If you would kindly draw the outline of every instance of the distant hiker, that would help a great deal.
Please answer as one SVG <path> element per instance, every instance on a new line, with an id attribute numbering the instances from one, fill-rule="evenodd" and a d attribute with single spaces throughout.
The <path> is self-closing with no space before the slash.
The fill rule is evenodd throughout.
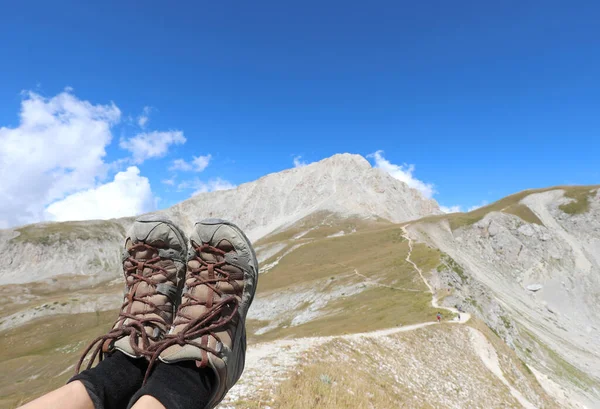
<path id="1" fill-rule="evenodd" d="M 78 373 L 86 355 L 91 354 L 87 368 L 69 380 L 68 384 L 25 405 L 23 409 L 59 408 L 64 409 L 175 409 L 211 409 L 216 407 L 243 372 L 246 347 L 245 318 L 255 292 L 258 276 L 258 263 L 252 245 L 243 232 L 234 224 L 218 219 L 207 219 L 196 222 L 188 238 L 172 221 L 143 215 L 134 222 L 125 239 L 122 264 L 126 287 L 124 301 L 115 325 L 107 334 L 97 337 L 85 351 L 76 367 Z M 100 362 L 92 368 L 97 357 Z"/>
<path id="2" fill-rule="evenodd" d="M 460 312 L 458 312 L 458 321 L 460 321 Z"/>
<path id="3" fill-rule="evenodd" d="M 439 311 L 437 314 L 437 322 L 440 323 L 441 321 L 441 314 Z"/>

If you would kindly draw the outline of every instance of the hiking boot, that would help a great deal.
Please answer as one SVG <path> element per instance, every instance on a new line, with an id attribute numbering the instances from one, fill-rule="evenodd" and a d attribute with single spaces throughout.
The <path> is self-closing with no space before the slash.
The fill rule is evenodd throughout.
<path id="1" fill-rule="evenodd" d="M 148 374 L 157 358 L 166 363 L 170 363 L 187 360 L 194 360 L 199 368 L 208 367 L 213 369 L 216 375 L 216 385 L 207 409 L 216 406 L 240 377 L 244 368 L 246 344 L 245 318 L 255 293 L 258 276 L 258 264 L 254 250 L 249 240 L 237 226 L 229 222 L 218 219 L 206 219 L 195 224 L 190 240 L 186 277 L 181 303 L 178 309 L 172 330 L 157 347 L 148 369 Z"/>
<path id="2" fill-rule="evenodd" d="M 95 339 L 85 351 L 77 367 L 78 373 L 85 356 L 96 346 L 87 368 L 91 368 L 97 355 L 101 361 L 105 353 L 119 350 L 131 357 L 151 356 L 149 349 L 153 344 L 163 339 L 172 325 L 174 314 L 178 306 L 184 281 L 187 255 L 187 240 L 182 231 L 169 220 L 149 215 L 137 218 L 127 234 L 122 255 L 123 269 L 126 283 L 124 299 L 118 319 L 110 332 Z"/>

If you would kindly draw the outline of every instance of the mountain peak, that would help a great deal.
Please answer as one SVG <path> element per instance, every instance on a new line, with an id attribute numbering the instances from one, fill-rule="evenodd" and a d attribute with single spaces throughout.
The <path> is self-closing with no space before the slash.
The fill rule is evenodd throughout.
<path id="1" fill-rule="evenodd" d="M 295 222 L 315 212 L 325 210 L 344 216 L 378 217 L 395 222 L 402 222 L 440 213 L 438 204 L 433 200 L 424 198 L 421 193 L 378 169 L 374 169 L 366 159 L 360 155 L 346 153 L 338 154 L 306 166 L 290 169 L 267 175 L 253 182 L 245 183 L 232 190 L 204 193 L 193 197 L 165 211 L 166 214 L 182 224 L 184 228 L 190 227 L 198 217 L 218 217 L 236 221 L 248 234 L 251 239 L 255 240 L 278 228 Z"/>
<path id="2" fill-rule="evenodd" d="M 321 160 L 310 165 L 318 164 L 338 166 L 341 165 L 350 165 L 365 169 L 366 170 L 371 168 L 369 161 L 362 156 L 358 154 L 344 153 L 340 153 L 327 158 Z"/>

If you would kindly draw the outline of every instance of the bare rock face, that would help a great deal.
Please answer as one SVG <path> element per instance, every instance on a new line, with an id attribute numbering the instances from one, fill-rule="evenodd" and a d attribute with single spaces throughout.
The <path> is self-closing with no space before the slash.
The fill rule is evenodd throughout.
<path id="1" fill-rule="evenodd" d="M 564 385 L 579 388 L 581 402 L 592 407 L 600 406 L 600 345 L 600 318 L 598 307 L 600 300 L 600 189 L 591 189 L 588 210 L 573 214 L 566 213 L 559 207 L 574 200 L 564 196 L 565 190 L 557 189 L 525 196 L 520 202 L 534 213 L 541 223 L 529 223 L 514 215 L 493 210 L 476 223 L 451 230 L 447 221 L 435 223 L 416 223 L 410 227 L 411 235 L 443 251 L 459 264 L 470 280 L 460 286 L 452 283 L 455 290 L 452 302 L 464 305 L 488 324 L 512 347 L 521 352 L 524 359 L 543 372 L 550 368 L 554 370 L 555 380 Z M 548 363 L 551 355 L 550 350 L 561 356 L 554 368 Z M 446 285 L 452 282 L 446 277 Z M 443 272 L 436 274 L 443 278 Z"/>
<path id="2" fill-rule="evenodd" d="M 395 179 L 379 169 L 374 169 L 361 155 L 339 154 L 310 165 L 267 175 L 256 181 L 244 184 L 231 190 L 200 194 L 161 212 L 172 218 L 186 231 L 190 230 L 194 222 L 209 217 L 217 217 L 231 220 L 244 229 L 252 240 L 256 240 L 278 228 L 291 224 L 315 212 L 329 211 L 344 217 L 380 218 L 395 222 L 417 219 L 424 216 L 441 213 L 438 204 L 433 200 L 424 198 L 418 191 Z M 124 218 L 116 220 L 36 224 L 13 229 L 0 230 L 0 249 L 6 260 L 0 264 L 0 284 L 22 283 L 41 280 L 60 275 L 92 275 L 102 282 L 120 275 L 120 250 L 124 232 L 133 219 Z"/>
<path id="3" fill-rule="evenodd" d="M 166 210 L 166 214 L 176 220 L 186 229 L 190 228 L 195 221 L 203 217 L 217 217 L 235 221 L 246 231 L 251 240 L 255 240 L 283 226 L 291 224 L 310 214 L 320 211 L 329 211 L 344 216 L 378 217 L 394 222 L 400 222 L 417 219 L 429 215 L 442 213 L 434 200 L 424 198 L 418 191 L 395 179 L 380 169 L 372 168 L 368 161 L 359 155 L 339 154 L 310 165 L 267 175 L 254 182 L 244 184 L 234 189 L 200 194 Z"/>

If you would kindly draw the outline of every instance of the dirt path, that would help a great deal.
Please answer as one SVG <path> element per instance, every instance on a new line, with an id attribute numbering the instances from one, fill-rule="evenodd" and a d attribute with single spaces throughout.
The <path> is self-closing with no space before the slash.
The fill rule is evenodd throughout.
<path id="1" fill-rule="evenodd" d="M 466 323 L 472 316 L 468 313 L 458 311 L 456 308 L 440 306 L 438 303 L 437 297 L 431 286 L 425 277 L 422 271 L 411 259 L 413 248 L 413 241 L 410 237 L 406 229 L 407 225 L 402 226 L 403 236 L 408 242 L 409 247 L 409 251 L 405 260 L 410 263 L 413 267 L 419 274 L 421 278 L 429 290 L 432 295 L 432 305 L 434 308 L 449 311 L 460 316 L 460 320 L 456 320 L 462 324 Z"/>
<path id="2" fill-rule="evenodd" d="M 322 337 L 313 337 L 279 340 L 252 345 L 248 348 L 246 357 L 245 370 L 241 379 L 229 392 L 219 409 L 225 409 L 234 408 L 233 403 L 240 399 L 245 399 L 252 396 L 256 391 L 274 387 L 286 378 L 290 371 L 294 370 L 299 364 L 304 352 L 320 346 L 329 341 L 336 339 L 354 340 L 364 338 L 373 338 L 389 336 L 401 332 L 411 331 L 432 325 L 438 325 L 436 321 L 430 321 L 411 325 L 384 329 L 371 332 Z M 406 259 L 419 274 L 432 296 L 432 307 L 459 314 L 458 310 L 438 305 L 437 299 L 430 285 L 424 276 L 422 271 L 411 259 L 413 243 L 404 226 L 403 228 L 404 236 L 409 245 L 409 251 Z M 460 312 L 460 320 L 447 321 L 450 324 L 465 324 L 471 317 L 469 313 Z M 361 275 L 356 270 L 356 274 Z"/>

